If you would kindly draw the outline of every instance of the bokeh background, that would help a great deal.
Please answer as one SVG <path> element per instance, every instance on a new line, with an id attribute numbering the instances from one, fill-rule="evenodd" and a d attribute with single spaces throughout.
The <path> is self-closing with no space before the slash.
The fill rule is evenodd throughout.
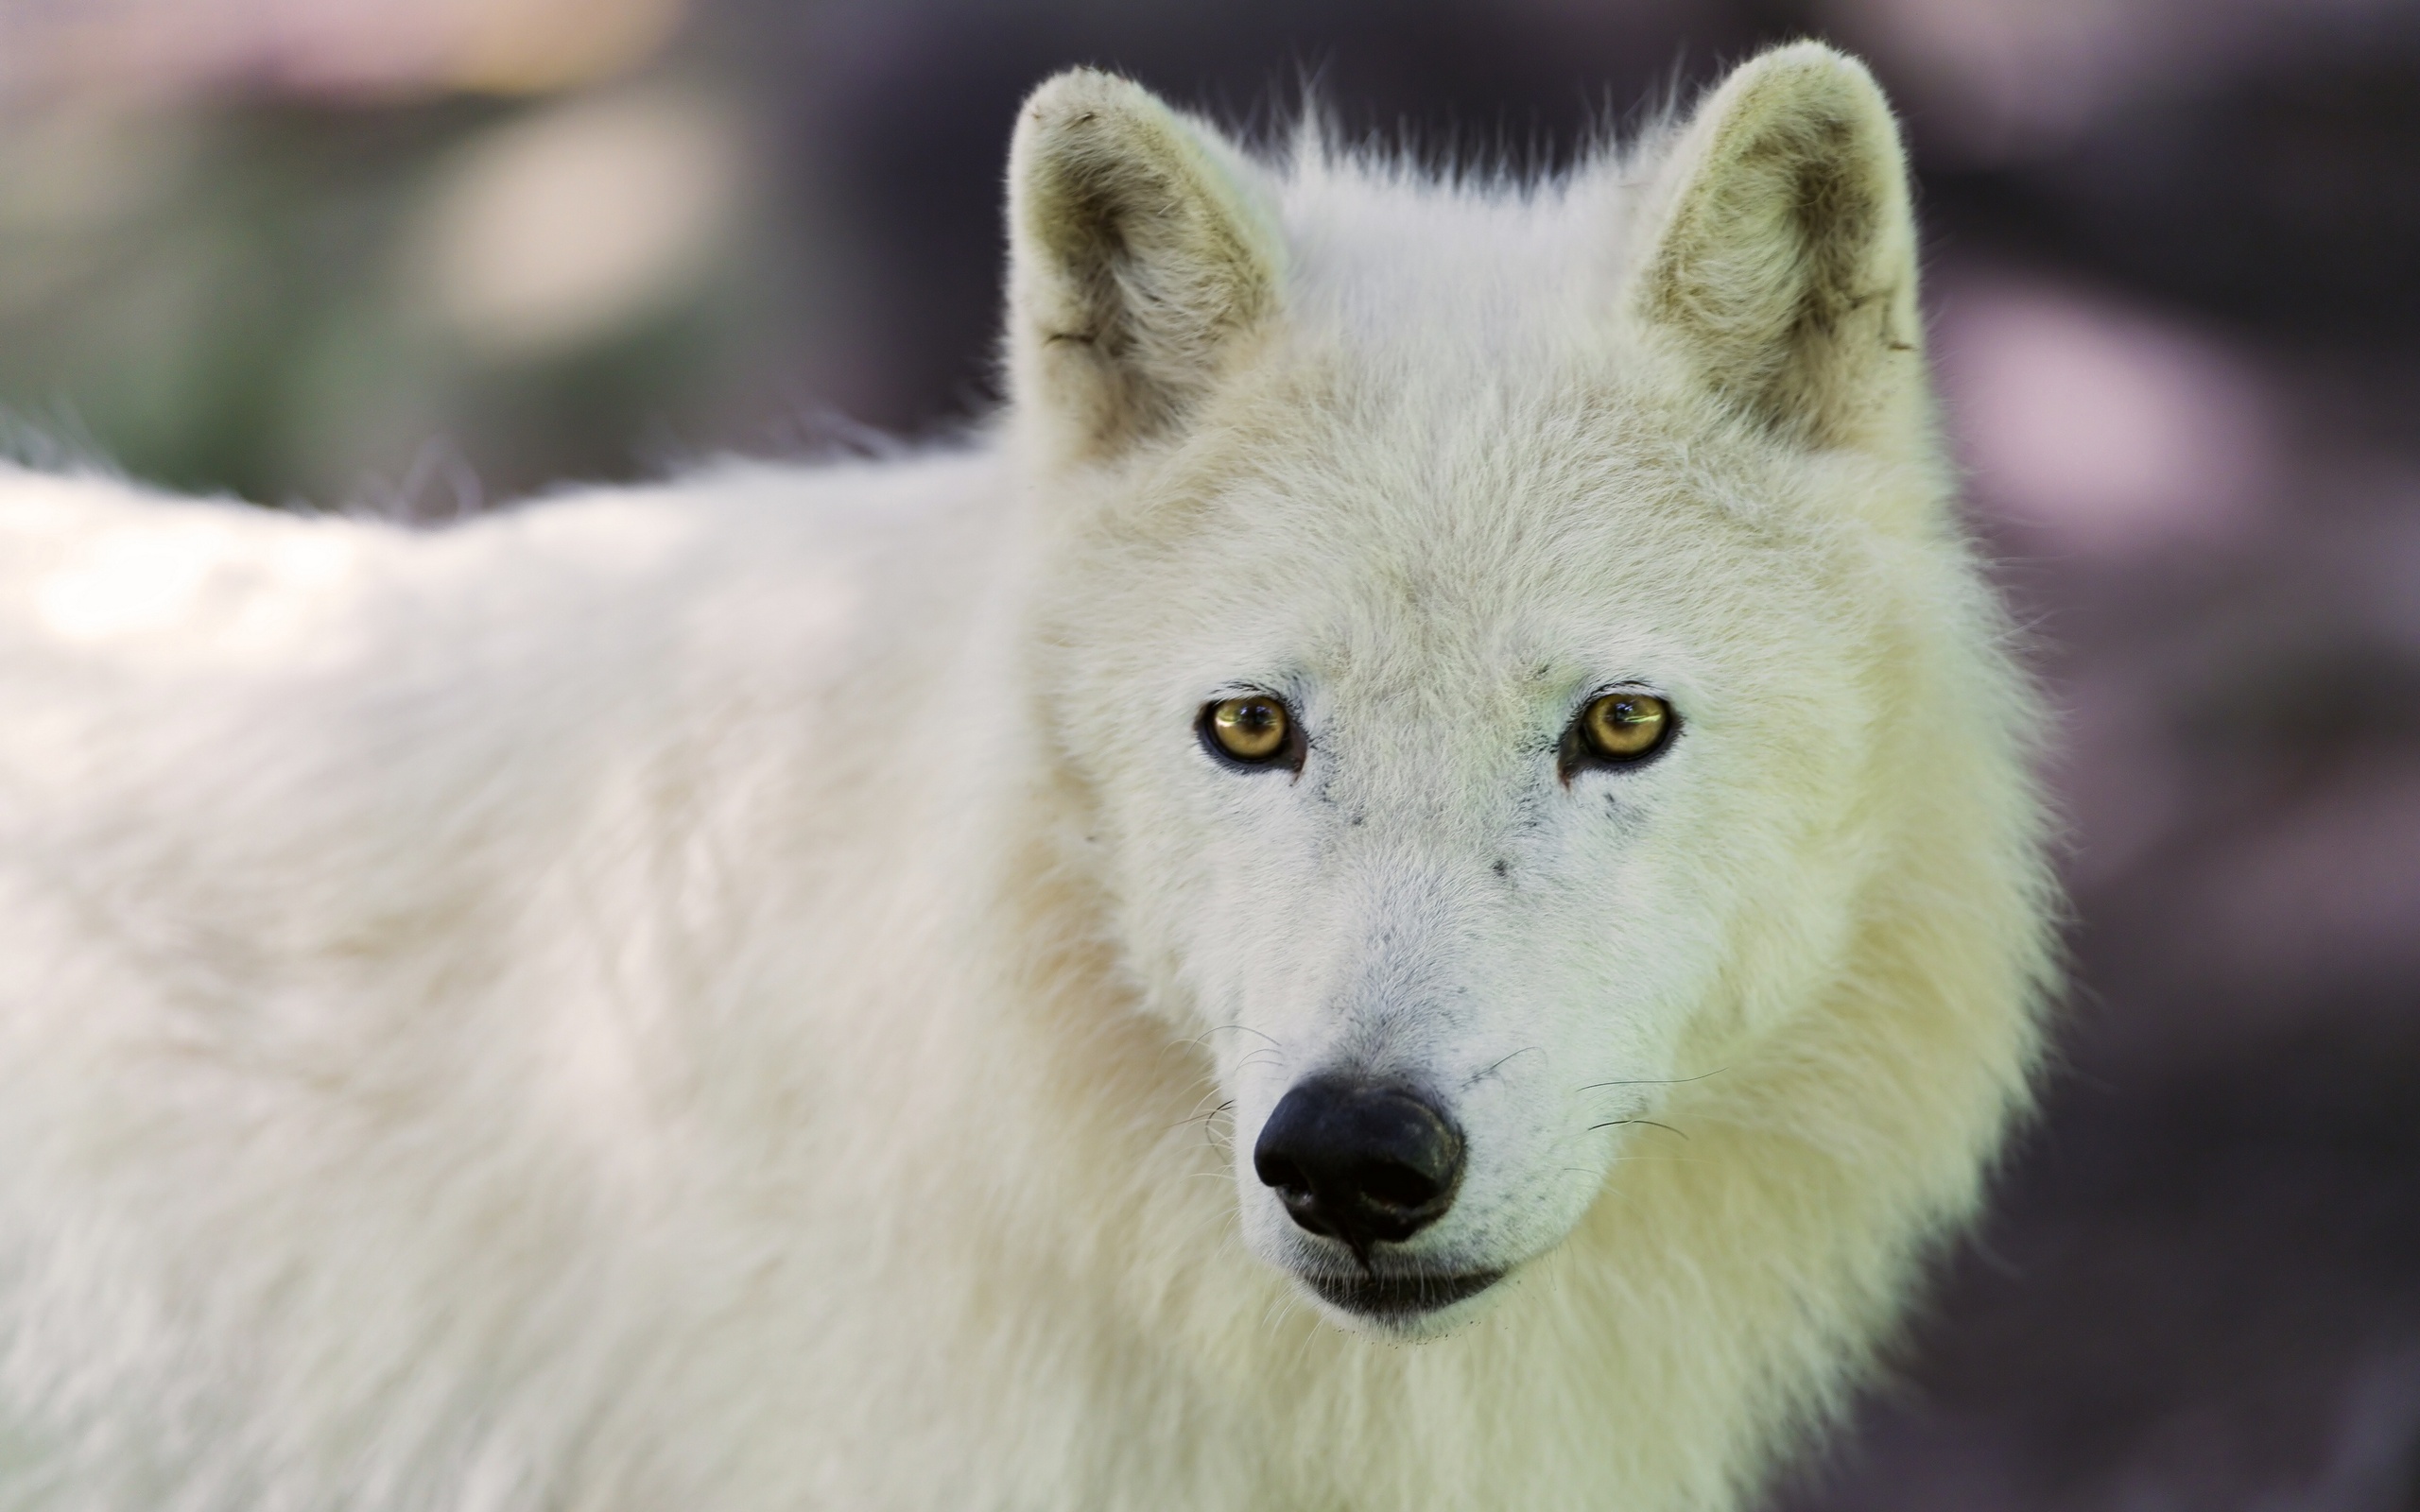
<path id="1" fill-rule="evenodd" d="M 1996 1218 L 1962 1249 L 1850 1437 L 1775 1493 L 1790 1510 L 2420 1509 L 2420 2 L 2399 0 L 0 0 L 0 394 L 21 451 L 106 455 L 141 477 L 275 504 L 367 507 L 439 520 L 562 480 L 648 476 L 718 450 L 802 454 L 946 431 L 990 403 L 1002 152 L 1016 98 L 1058 65 L 1107 63 L 1233 122 L 1267 126 L 1313 80 L 1350 130 L 1547 172 L 1644 99 L 1682 97 L 1761 43 L 1814 33 L 1867 55 L 1903 109 L 1922 180 L 1933 335 L 1974 511 L 2054 696 L 2078 982 L 2045 1115 L 2007 1168 Z"/>

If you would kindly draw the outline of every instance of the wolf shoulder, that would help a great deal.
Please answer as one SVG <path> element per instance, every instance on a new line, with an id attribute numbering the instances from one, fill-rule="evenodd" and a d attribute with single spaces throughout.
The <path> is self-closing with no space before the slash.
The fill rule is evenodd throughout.
<path id="1" fill-rule="evenodd" d="M 877 814 L 866 752 L 891 748 L 872 738 L 934 683 L 1001 512 L 984 456 L 954 455 L 820 468 L 725 465 L 665 486 L 565 493 L 440 530 L 149 495 L 112 480 L 0 472 L 0 900 L 16 900 L 15 926 L 0 932 L 0 1000 L 35 978 L 19 1007 L 53 1000 L 79 962 L 127 961 L 131 936 L 224 939 L 275 961 L 437 959 L 462 945 L 448 919 L 519 918 L 560 893 L 636 931 L 664 907 L 666 858 L 769 843 L 828 845 L 816 816 Z"/>
<path id="2" fill-rule="evenodd" d="M 988 456 L 969 450 L 882 462 L 794 467 L 727 462 L 664 485 L 562 492 L 444 528 L 162 495 L 107 476 L 50 474 L 0 465 L 0 684 L 9 714 L 0 721 L 0 781 L 26 779 L 44 741 L 112 731 L 165 759 L 196 742 L 305 739 L 343 727 L 423 745 L 456 731 L 526 732 L 632 714 L 650 722 L 769 692 L 767 679 L 807 697 L 892 644 L 909 600 L 924 623 L 959 595 L 953 571 L 974 573 L 998 490 Z"/>

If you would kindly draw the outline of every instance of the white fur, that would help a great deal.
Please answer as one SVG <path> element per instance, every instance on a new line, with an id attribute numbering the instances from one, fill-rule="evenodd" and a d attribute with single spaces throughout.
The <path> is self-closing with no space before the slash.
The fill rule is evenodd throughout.
<path id="1" fill-rule="evenodd" d="M 717 468 L 670 486 L 562 497 L 435 533 L 155 498 L 105 478 L 0 471 L 0 1510 L 203 1509 L 1723 1508 L 1856 1378 L 1931 1241 L 1964 1216 L 2031 1069 L 2046 951 L 2024 691 L 2002 658 L 2003 623 L 1953 524 L 1924 391 L 1896 133 L 1861 68 L 1806 44 L 1748 65 L 1681 130 L 1540 189 L 1439 183 L 1306 143 L 1281 173 L 1115 78 L 1065 75 L 1028 105 L 1012 166 L 1011 408 L 976 447 L 886 464 Z M 1413 1078 L 1448 1099 L 1473 1152 L 1461 1200 L 1408 1254 L 1515 1271 L 1482 1296 L 1413 1323 L 1376 1325 L 1316 1304 L 1287 1268 L 1331 1263 L 1253 1177 L 1253 1137 L 1294 1077 L 1338 1064 Z M 1656 763 L 1558 780 L 1552 746 L 1581 699 L 1617 682 L 1667 696 L 1686 724 Z M 1312 739 L 1302 777 L 1219 767 L 1194 734 L 1203 702 L 1246 687 L 1288 696 Z"/>

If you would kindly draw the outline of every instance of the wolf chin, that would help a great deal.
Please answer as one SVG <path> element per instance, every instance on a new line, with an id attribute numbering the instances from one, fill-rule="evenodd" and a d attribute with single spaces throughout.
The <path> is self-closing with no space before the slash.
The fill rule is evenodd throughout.
<path id="1" fill-rule="evenodd" d="M 565 495 L 439 531 L 156 498 L 98 474 L 0 471 L 0 1506 L 9 1512 L 763 1509 L 1710 1509 L 1737 1505 L 1860 1377 L 1934 1245 L 1964 1218 L 2035 1064 L 2048 902 L 2025 747 L 2039 718 L 1959 525 L 1927 387 L 1905 163 L 1887 104 L 1858 62 L 1805 43 L 1749 61 L 1675 125 L 1544 183 L 1443 180 L 1305 135 L 1276 163 L 1107 74 L 1063 74 L 1024 105 L 1011 155 L 1007 407 L 972 443 L 886 462 L 714 467 L 670 485 Z"/>

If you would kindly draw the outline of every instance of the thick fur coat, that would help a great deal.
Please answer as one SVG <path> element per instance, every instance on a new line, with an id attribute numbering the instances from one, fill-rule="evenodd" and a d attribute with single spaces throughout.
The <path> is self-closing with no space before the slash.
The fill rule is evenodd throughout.
<path id="1" fill-rule="evenodd" d="M 1750 61 L 1673 129 L 1541 186 L 1437 180 L 1305 140 L 1272 165 L 1107 75 L 1056 77 L 1024 108 L 1011 161 L 1010 405 L 975 445 L 904 460 L 797 468 L 729 464 L 660 487 L 571 494 L 434 532 L 157 497 L 103 476 L 0 470 L 0 1510 L 23 1512 L 1611 1508 L 1729 1508 L 1856 1381 L 2027 1096 L 2048 955 L 2027 694 L 1953 508 L 1924 374 L 1906 175 L 1892 116 L 1858 63 L 1808 43 Z M 1468 1152 L 1445 1216 L 1357 1260 L 1288 1215 L 1253 1150 L 1288 1088 L 1337 1071 L 1426 1087 Z M 1571 730 L 1607 688 L 1651 696 L 1674 721 L 1651 762 L 1575 763 Z M 1221 759 L 1203 711 L 1246 694 L 1282 705 L 1301 741 L 1282 769 Z M 1381 1310 L 1352 1287 L 1477 1276 L 1477 1296 Z"/>

